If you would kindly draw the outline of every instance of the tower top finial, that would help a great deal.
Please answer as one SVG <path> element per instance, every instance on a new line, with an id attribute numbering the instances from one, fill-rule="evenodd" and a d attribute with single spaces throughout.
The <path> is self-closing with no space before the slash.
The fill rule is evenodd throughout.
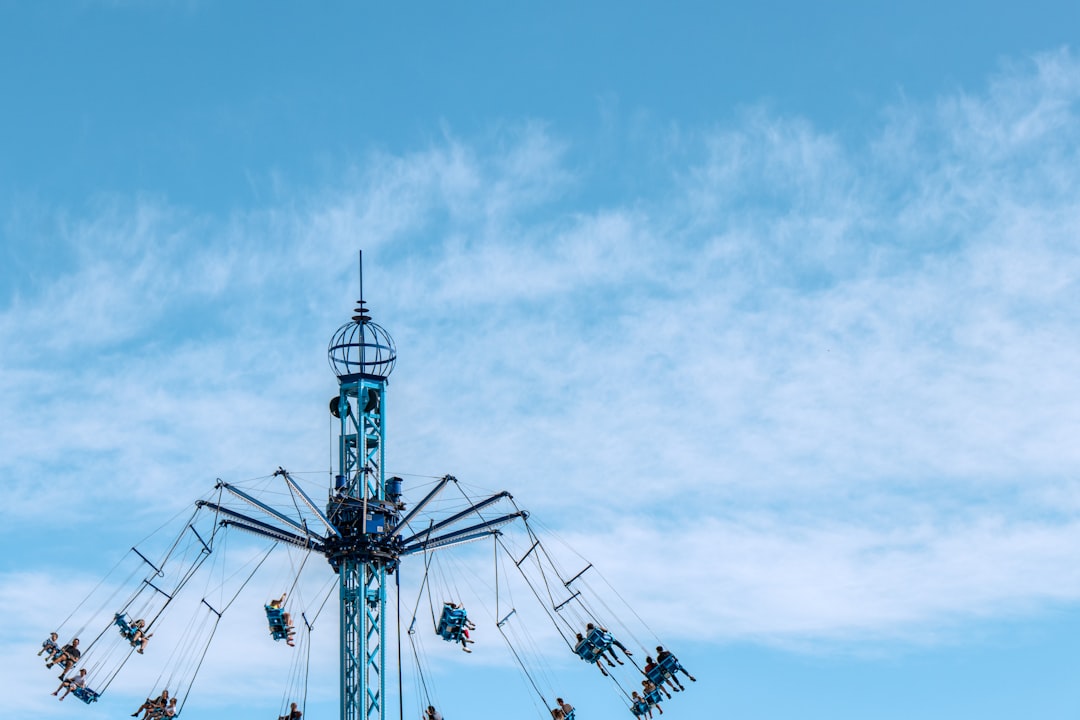
<path id="1" fill-rule="evenodd" d="M 386 330 L 372 321 L 363 296 L 362 250 L 358 256 L 360 296 L 350 322 L 340 327 L 332 337 L 328 350 L 329 364 L 341 382 L 349 381 L 362 377 L 385 380 L 392 371 L 396 361 L 396 350 L 392 338 Z"/>

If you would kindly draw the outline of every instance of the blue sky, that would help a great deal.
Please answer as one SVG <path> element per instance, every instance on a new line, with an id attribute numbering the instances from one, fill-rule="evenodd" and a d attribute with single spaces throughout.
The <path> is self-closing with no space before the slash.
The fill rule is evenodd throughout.
<path id="1" fill-rule="evenodd" d="M 691 666 L 701 682 L 664 706 L 673 720 L 704 712 L 750 718 L 1075 718 L 1080 707 L 1075 678 L 1080 640 L 1080 411 L 1077 229 L 1080 225 L 1080 8 L 1066 3 L 748 4 L 738 9 L 711 3 L 477 3 L 378 9 L 343 3 L 80 2 L 37 4 L 0 1 L 0 469 L 8 495 L 0 511 L 0 599 L 20 619 L 2 642 L 5 703 L 21 717 L 112 716 L 138 698 L 157 671 L 142 667 L 93 708 L 60 706 L 33 655 L 40 640 L 129 548 L 222 479 L 262 478 L 282 464 L 317 485 L 332 453 L 326 402 L 335 389 L 324 347 L 356 299 L 356 250 L 365 250 L 365 298 L 400 349 L 389 401 L 388 471 L 415 478 L 451 473 L 478 488 L 504 488 L 599 568 L 655 632 Z M 237 673 L 251 647 L 264 660 L 257 596 L 232 622 L 188 708 L 205 716 L 266 717 L 276 714 L 282 653 Z M 433 647 L 434 679 L 448 719 L 537 715 L 511 666 L 487 647 L 468 660 Z M 541 660 L 557 688 L 594 719 L 626 712 L 596 672 L 555 650 Z M 235 691 L 254 674 L 273 701 L 263 708 Z M 332 700 L 310 706 L 308 717 L 336 717 Z M 320 655 L 314 670 L 333 681 L 333 659 Z M 42 533 L 43 516 L 66 532 Z"/>

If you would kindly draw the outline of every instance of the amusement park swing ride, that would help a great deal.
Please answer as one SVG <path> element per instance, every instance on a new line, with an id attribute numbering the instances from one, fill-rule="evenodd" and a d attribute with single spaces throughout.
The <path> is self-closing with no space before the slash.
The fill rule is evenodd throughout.
<path id="1" fill-rule="evenodd" d="M 558 720 L 574 720 L 573 705 L 542 689 L 535 645 L 519 603 L 503 604 L 513 576 L 548 629 L 547 638 L 561 638 L 570 653 L 597 667 L 627 709 L 636 717 L 652 717 L 661 702 L 686 689 L 680 677 L 695 680 L 659 643 L 651 651 L 604 601 L 613 590 L 596 591 L 589 579 L 600 574 L 590 563 L 567 572 L 551 550 L 544 529 L 504 490 L 476 500 L 454 476 L 446 475 L 421 488 L 418 499 L 406 501 L 403 478 L 385 475 L 387 384 L 398 355 L 390 333 L 373 321 L 364 301 L 361 273 L 360 300 L 352 317 L 333 334 L 327 355 L 339 387 L 328 406 L 337 429 L 337 465 L 325 503 L 316 502 L 297 477 L 280 467 L 254 485 L 219 481 L 195 504 L 181 529 L 160 554 L 136 546 L 49 636 L 38 653 L 47 668 L 60 669 L 59 699 L 72 695 L 87 704 L 107 701 L 107 690 L 125 666 L 160 648 L 170 655 L 146 700 L 132 716 L 154 719 L 180 717 L 222 618 L 274 552 L 300 557 L 291 585 L 262 608 L 271 640 L 295 648 L 288 688 L 278 709 L 281 720 L 299 720 L 305 713 L 312 630 L 336 584 L 338 597 L 340 720 L 386 720 L 391 703 L 405 716 L 402 675 L 401 567 L 411 560 L 424 569 L 407 636 L 416 667 L 415 708 L 423 718 L 440 719 L 424 667 L 423 637 L 429 633 L 470 653 L 477 624 L 448 582 L 439 587 L 439 559 L 458 546 L 491 540 L 496 558 L 492 622 L 539 701 L 540 713 Z M 294 592 L 311 556 L 323 556 L 334 573 L 314 599 Z M 239 531 L 262 544 L 236 561 L 227 557 L 228 538 Z M 166 622 L 181 596 L 194 608 L 190 622 Z M 424 631 L 416 616 L 425 593 L 431 613 L 432 629 Z M 396 600 L 396 627 L 388 624 L 388 597 Z M 387 655 L 396 630 L 397 659 Z M 623 641 L 636 643 L 638 653 L 628 650 Z M 396 679 L 396 698 L 387 692 Z"/>

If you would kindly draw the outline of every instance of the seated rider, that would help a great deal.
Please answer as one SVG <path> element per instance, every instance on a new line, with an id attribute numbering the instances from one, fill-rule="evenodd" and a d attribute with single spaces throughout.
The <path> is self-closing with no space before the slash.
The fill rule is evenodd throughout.
<path id="1" fill-rule="evenodd" d="M 42 642 L 42 649 L 37 653 L 39 657 L 45 652 L 47 661 L 60 653 L 61 651 L 58 641 L 58 633 L 52 632 L 48 638 Z"/>
<path id="2" fill-rule="evenodd" d="M 290 711 L 285 715 L 279 716 L 278 720 L 300 720 L 302 713 L 298 708 L 298 704 L 296 702 L 292 702 L 290 706 Z"/>
<path id="3" fill-rule="evenodd" d="M 130 626 L 134 631 L 130 641 L 132 646 L 137 648 L 138 654 L 143 654 L 150 637 L 152 637 L 153 633 L 145 633 L 145 621 L 142 619 L 138 619 Z"/>
<path id="4" fill-rule="evenodd" d="M 286 636 L 286 641 L 289 646 L 294 646 L 294 641 L 295 629 L 292 622 L 291 614 L 283 610 L 283 606 L 287 593 L 283 592 L 282 596 L 278 599 L 272 599 L 266 607 L 272 610 L 280 610 L 283 626 Z"/>
<path id="5" fill-rule="evenodd" d="M 633 654 L 608 631 L 601 626 L 596 626 L 592 623 L 588 623 L 586 627 L 586 636 L 595 647 L 599 650 L 601 654 L 606 651 L 610 653 L 611 657 L 620 665 L 624 664 L 617 657 L 611 647 L 614 646 L 620 648 L 629 658 Z M 593 639 L 600 635 L 603 645 L 597 644 Z"/>
<path id="6" fill-rule="evenodd" d="M 78 688 L 86 688 L 86 674 L 87 672 L 85 668 L 81 668 L 76 676 L 62 681 L 60 686 L 51 694 L 55 696 L 58 695 L 59 691 L 66 688 L 64 695 L 60 696 L 58 700 L 62 701 L 69 694 Z"/>
<path id="7" fill-rule="evenodd" d="M 443 720 L 443 716 L 432 706 L 430 704 L 422 714 L 422 720 Z"/>
<path id="8" fill-rule="evenodd" d="M 156 710 L 162 710 L 168 706 L 170 700 L 168 691 L 166 688 L 158 697 L 152 700 L 148 698 L 131 716 L 136 718 L 142 712 L 146 712 L 145 718 L 151 717 L 151 713 Z"/>
<path id="9" fill-rule="evenodd" d="M 659 711 L 662 716 L 663 710 L 660 705 L 660 693 L 655 684 L 647 679 L 642 681 L 642 695 L 645 702 L 650 708 L 654 707 Z"/>
<path id="10" fill-rule="evenodd" d="M 673 691 L 679 691 L 684 689 L 682 686 L 671 674 L 663 672 L 658 664 L 654 662 L 652 657 L 647 656 L 643 670 L 647 678 L 658 685 L 663 690 L 665 681 L 670 684 Z"/>
<path id="11" fill-rule="evenodd" d="M 644 700 L 637 691 L 633 691 L 631 698 L 633 704 L 631 710 L 634 715 L 638 717 L 643 717 L 652 718 L 652 709 Z"/>
<path id="12" fill-rule="evenodd" d="M 162 708 L 155 708 L 148 711 L 145 717 L 154 720 L 162 718 L 174 718 L 177 712 L 176 707 L 177 699 L 174 697 L 168 701 L 168 704 Z"/>
<path id="13" fill-rule="evenodd" d="M 63 671 L 60 676 L 63 680 L 63 675 L 75 665 L 81 655 L 79 648 L 79 638 L 73 638 L 72 642 L 62 647 L 60 654 L 45 664 L 47 668 L 51 668 L 55 664 L 59 664 Z"/>
<path id="14" fill-rule="evenodd" d="M 573 706 L 566 702 L 561 698 L 556 698 L 556 703 L 563 716 L 564 720 L 572 720 L 574 717 L 574 710 Z"/>
<path id="15" fill-rule="evenodd" d="M 676 672 L 681 671 L 692 681 L 696 682 L 696 679 L 681 665 L 673 654 L 663 649 L 662 645 L 656 647 L 657 654 L 656 659 L 657 663 L 664 667 L 671 666 L 670 672 L 673 678 Z M 676 680 L 680 687 L 680 689 L 684 689 L 681 684 Z"/>
<path id="16" fill-rule="evenodd" d="M 643 691 L 646 701 L 650 704 L 657 704 L 659 701 L 660 693 L 663 692 L 667 699 L 673 698 L 666 688 L 659 687 L 649 679 L 642 680 Z"/>

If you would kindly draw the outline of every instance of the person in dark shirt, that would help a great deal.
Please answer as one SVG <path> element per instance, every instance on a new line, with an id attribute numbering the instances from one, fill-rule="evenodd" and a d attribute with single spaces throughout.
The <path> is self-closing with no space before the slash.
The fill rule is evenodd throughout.
<path id="1" fill-rule="evenodd" d="M 289 713 L 283 716 L 279 716 L 278 720 L 300 720 L 302 713 L 298 708 L 298 704 L 292 701 Z"/>
<path id="2" fill-rule="evenodd" d="M 663 664 L 664 660 L 670 657 L 674 667 L 672 674 L 674 675 L 674 672 L 680 671 L 688 677 L 692 681 L 696 682 L 696 678 L 689 673 L 678 661 L 673 654 L 668 651 L 664 650 L 662 646 L 656 646 L 657 656 L 657 663 Z"/>
<path id="3" fill-rule="evenodd" d="M 78 647 L 79 645 L 79 638 L 74 638 L 71 642 L 63 647 L 59 655 L 54 659 L 46 664 L 46 668 L 50 668 L 55 664 L 59 664 L 63 670 L 60 675 L 61 681 L 68 670 L 72 668 L 81 656 L 81 652 Z"/>
<path id="4" fill-rule="evenodd" d="M 169 702 L 169 694 L 166 688 L 158 697 L 152 700 L 148 698 L 131 716 L 136 718 L 141 712 L 146 711 L 146 717 L 150 717 L 151 712 L 163 710 Z"/>

